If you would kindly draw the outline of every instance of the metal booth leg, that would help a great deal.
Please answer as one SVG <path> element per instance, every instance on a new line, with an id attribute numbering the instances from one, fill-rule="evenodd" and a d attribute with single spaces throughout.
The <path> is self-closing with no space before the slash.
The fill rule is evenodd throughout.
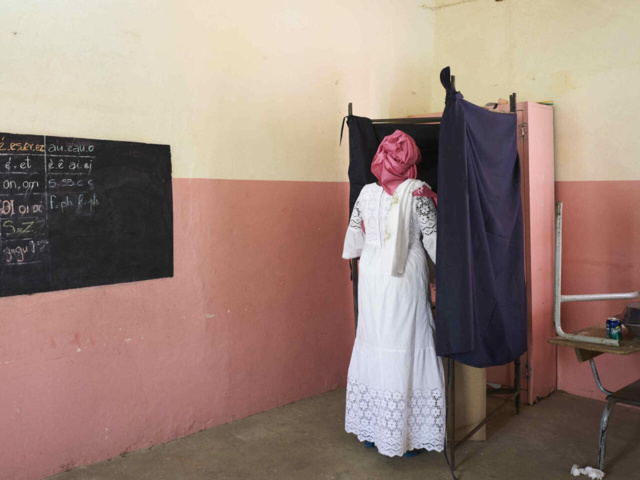
<path id="1" fill-rule="evenodd" d="M 452 420 L 451 435 L 451 468 L 455 471 L 455 451 L 456 447 L 455 438 L 455 418 L 456 414 L 455 395 L 456 390 L 455 385 L 455 361 L 449 358 L 449 367 L 451 386 L 450 384 L 451 392 L 451 416 Z"/>
<path id="2" fill-rule="evenodd" d="M 598 466 L 598 469 L 604 470 L 604 465 L 606 449 L 606 444 L 608 424 L 609 418 L 612 411 L 616 403 L 616 399 L 609 399 L 603 411 L 601 420 L 599 436 Z"/>
<path id="3" fill-rule="evenodd" d="M 358 304 L 359 300 L 358 298 L 359 278 L 358 262 L 359 258 L 355 258 L 350 261 L 351 271 L 351 277 L 353 285 L 354 314 L 355 330 L 357 333 L 359 308 Z"/>
<path id="4" fill-rule="evenodd" d="M 516 392 L 515 397 L 515 405 L 516 415 L 518 415 L 520 411 L 520 392 L 521 388 L 520 373 L 520 358 L 514 360 L 514 368 L 515 372 L 514 379 L 514 388 Z"/>

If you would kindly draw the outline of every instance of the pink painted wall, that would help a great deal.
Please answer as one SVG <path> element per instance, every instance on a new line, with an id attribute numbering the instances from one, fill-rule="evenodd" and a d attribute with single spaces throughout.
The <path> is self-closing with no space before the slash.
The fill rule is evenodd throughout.
<path id="1" fill-rule="evenodd" d="M 30 480 L 172 439 L 344 385 L 353 336 L 352 303 L 347 263 L 339 259 L 346 217 L 347 183 L 274 182 L 174 179 L 176 278 L 1 299 L 4 319 L 0 323 L 0 420 L 0 479 Z M 563 291 L 570 293 L 634 290 L 640 283 L 640 253 L 636 250 L 640 227 L 640 181 L 621 182 L 557 182 L 556 197 L 565 203 Z M 558 388 L 579 395 L 601 398 L 586 364 L 578 364 L 572 351 L 558 349 Z M 620 310 L 623 303 L 566 304 L 562 313 L 567 330 L 578 330 Z M 606 356 L 598 358 L 608 388 L 617 388 L 640 377 L 639 358 Z"/>
<path id="2" fill-rule="evenodd" d="M 352 303 L 348 264 L 340 258 L 347 213 L 348 184 L 342 183 L 282 182 L 174 179 L 175 278 L 4 298 L 0 328 L 0 480 L 31 480 L 142 448 L 310 396 L 344 385 L 353 338 Z"/>
<path id="3" fill-rule="evenodd" d="M 556 182 L 556 199 L 563 202 L 563 272 L 562 293 L 567 294 L 627 292 L 640 289 L 640 181 L 574 181 L 570 182 Z M 575 354 L 571 349 L 557 347 L 558 388 L 573 394 L 604 400 L 604 396 L 596 387 L 588 363 L 578 363 Z M 562 306 L 562 321 L 564 330 L 570 332 L 602 322 L 609 316 L 620 312 L 628 302 L 624 301 L 568 303 Z M 628 356 L 602 355 L 596 359 L 602 382 L 609 390 L 614 390 L 640 378 L 640 354 Z"/>

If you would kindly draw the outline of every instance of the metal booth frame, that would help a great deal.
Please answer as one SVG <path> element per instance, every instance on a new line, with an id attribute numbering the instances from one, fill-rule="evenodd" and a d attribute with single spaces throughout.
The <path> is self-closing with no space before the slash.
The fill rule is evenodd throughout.
<path id="1" fill-rule="evenodd" d="M 455 451 L 490 421 L 501 409 L 513 400 L 517 416 L 520 411 L 521 380 L 520 375 L 520 359 L 514 360 L 514 386 L 496 389 L 488 387 L 486 391 L 487 395 L 507 395 L 503 402 L 491 412 L 478 424 L 459 440 L 455 440 L 455 400 L 456 396 L 455 379 L 455 361 L 447 357 L 447 372 L 446 393 L 447 413 L 447 420 L 451 417 L 451 438 L 445 441 L 450 444 L 451 458 L 450 462 L 445 447 L 445 457 L 453 472 L 455 468 Z M 417 124 L 440 123 L 442 116 L 434 116 L 430 117 L 412 117 L 389 119 L 372 119 L 373 124 L 395 123 L 402 124 Z M 353 285 L 355 328 L 357 332 L 358 320 L 358 258 L 350 260 L 351 278 Z M 516 113 L 516 92 L 509 96 L 510 112 Z M 353 104 L 348 103 L 348 116 L 353 116 Z M 455 76 L 451 76 L 451 85 L 455 91 Z"/>

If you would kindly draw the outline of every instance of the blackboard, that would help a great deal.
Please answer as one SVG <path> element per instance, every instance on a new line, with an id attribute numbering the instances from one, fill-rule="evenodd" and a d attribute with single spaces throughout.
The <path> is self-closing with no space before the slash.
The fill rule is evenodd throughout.
<path id="1" fill-rule="evenodd" d="M 136 281 L 173 276 L 173 220 L 170 147 L 166 145 L 60 137 L 0 133 L 0 249 L 1 255 L 0 296 L 5 296 Z"/>

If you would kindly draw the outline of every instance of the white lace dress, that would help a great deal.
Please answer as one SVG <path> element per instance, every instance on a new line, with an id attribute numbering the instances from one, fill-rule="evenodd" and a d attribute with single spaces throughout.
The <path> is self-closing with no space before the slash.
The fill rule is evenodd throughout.
<path id="1" fill-rule="evenodd" d="M 383 276 L 380 268 L 382 245 L 391 198 L 377 183 L 364 186 L 355 204 L 345 239 L 343 258 L 360 258 L 358 297 L 359 316 L 356 337 L 348 373 L 345 428 L 347 432 L 356 434 L 360 441 L 374 442 L 379 452 L 389 456 L 399 456 L 412 449 L 443 450 L 445 436 L 445 407 L 443 364 L 435 354 L 433 317 L 428 298 L 428 272 L 425 248 L 434 262 L 436 249 L 436 209 L 432 200 L 424 197 L 413 197 L 410 227 L 409 251 L 403 277 Z"/>

